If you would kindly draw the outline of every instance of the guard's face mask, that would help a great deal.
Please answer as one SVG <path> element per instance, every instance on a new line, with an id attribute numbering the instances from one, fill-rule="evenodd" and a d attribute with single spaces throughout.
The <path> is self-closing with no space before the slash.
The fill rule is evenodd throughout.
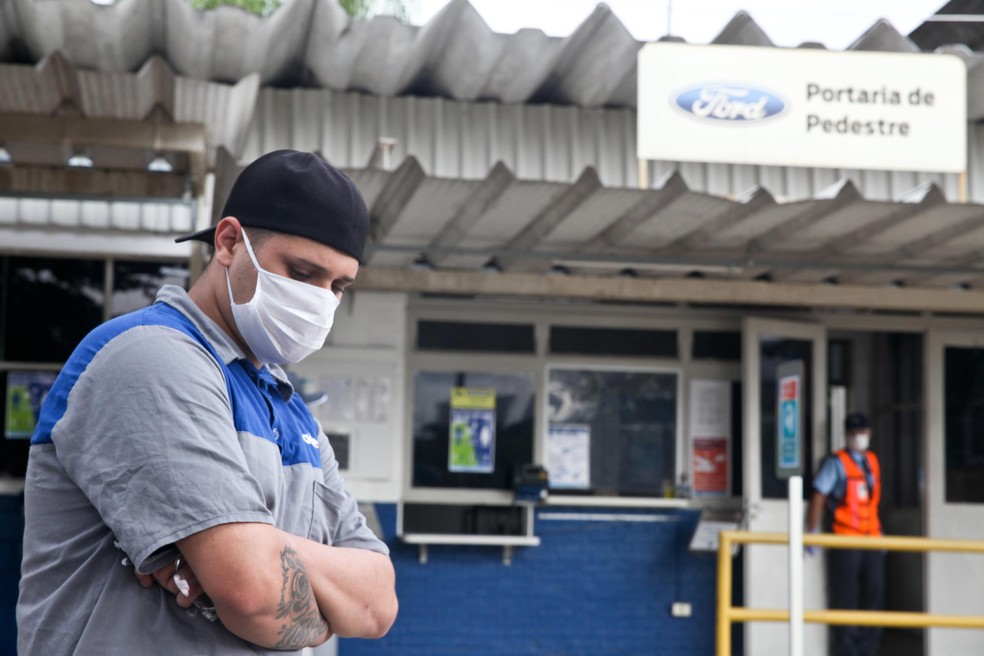
<path id="1" fill-rule="evenodd" d="M 866 433 L 858 433 L 849 437 L 848 441 L 848 445 L 851 450 L 858 452 L 864 452 L 869 448 L 870 440 L 870 433 L 864 432 Z"/>

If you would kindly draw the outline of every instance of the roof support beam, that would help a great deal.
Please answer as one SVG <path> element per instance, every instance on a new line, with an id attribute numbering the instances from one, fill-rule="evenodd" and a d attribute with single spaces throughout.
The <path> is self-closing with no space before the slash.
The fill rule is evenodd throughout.
<path id="1" fill-rule="evenodd" d="M 813 202 L 807 209 L 797 216 L 758 235 L 749 245 L 749 251 L 754 252 L 768 250 L 788 237 L 799 232 L 806 227 L 829 216 L 862 199 L 861 195 L 854 184 L 846 179 L 836 190 L 836 195 L 828 201 L 820 200 Z"/>
<path id="2" fill-rule="evenodd" d="M 128 171 L 21 165 L 11 166 L 0 166 L 0 193 L 13 195 L 30 196 L 40 195 L 49 196 L 61 195 L 102 197 L 111 198 L 182 198 L 187 186 L 185 176 L 172 173 L 150 173 L 142 171 Z"/>
<path id="3" fill-rule="evenodd" d="M 757 187 L 743 204 L 708 221 L 696 229 L 657 249 L 658 254 L 675 254 L 699 248 L 711 237 L 727 228 L 731 227 L 754 216 L 767 207 L 775 205 L 774 197 L 765 189 Z"/>
<path id="4" fill-rule="evenodd" d="M 680 173 L 674 171 L 659 190 L 649 191 L 643 195 L 642 199 L 627 212 L 600 232 L 579 250 L 590 252 L 603 251 L 618 248 L 620 243 L 639 226 L 669 206 L 684 195 L 689 190 Z"/>
<path id="5" fill-rule="evenodd" d="M 594 167 L 589 167 L 584 170 L 576 181 L 559 194 L 557 198 L 532 219 L 528 225 L 502 247 L 506 251 L 533 251 L 536 245 L 591 196 L 603 186 Z M 499 258 L 501 266 L 506 267 L 516 259 L 508 255 Z"/>
<path id="6" fill-rule="evenodd" d="M 897 205 L 895 210 L 889 214 L 852 230 L 842 233 L 821 246 L 821 250 L 826 250 L 832 253 L 840 253 L 850 250 L 852 246 L 866 242 L 878 235 L 895 226 L 913 218 L 933 208 L 946 203 L 946 200 L 941 190 L 933 184 L 926 189 L 925 195 L 916 203 Z"/>
<path id="7" fill-rule="evenodd" d="M 512 173 L 501 160 L 493 168 L 488 175 L 461 206 L 455 214 L 432 240 L 429 246 L 435 248 L 451 248 L 458 245 L 480 219 L 516 179 Z M 437 265 L 447 256 L 435 253 L 431 260 Z"/>
<path id="8" fill-rule="evenodd" d="M 139 121 L 118 119 L 87 118 L 68 116 L 44 116 L 0 114 L 0 142 L 75 147 L 99 147 L 129 149 L 141 149 L 153 152 L 172 152 L 185 154 L 189 161 L 189 174 L 193 194 L 199 196 L 202 192 L 206 168 L 207 145 L 206 132 L 204 125 L 185 123 L 170 123 L 162 121 Z"/>
<path id="9" fill-rule="evenodd" d="M 386 185 L 370 209 L 372 242 L 382 243 L 399 219 L 400 215 L 425 179 L 427 175 L 415 157 L 408 157 L 390 176 Z"/>
<path id="10" fill-rule="evenodd" d="M 411 293 L 437 293 L 475 295 L 508 295 L 522 297 L 563 298 L 634 302 L 671 302 L 745 304 L 821 308 L 859 308 L 890 311 L 951 312 L 979 314 L 984 312 L 984 292 L 832 285 L 817 285 L 744 281 L 720 281 L 681 279 L 618 278 L 580 275 L 560 276 L 508 272 L 494 273 L 367 267 L 359 271 L 359 289 Z"/>

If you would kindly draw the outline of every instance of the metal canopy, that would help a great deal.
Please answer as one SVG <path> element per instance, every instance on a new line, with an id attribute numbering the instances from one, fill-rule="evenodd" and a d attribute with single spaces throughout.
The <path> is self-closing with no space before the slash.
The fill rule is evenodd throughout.
<path id="1" fill-rule="evenodd" d="M 589 107 L 634 107 L 636 102 L 636 54 L 641 45 L 603 3 L 568 37 L 551 37 L 538 30 L 525 29 L 512 34 L 494 33 L 467 0 L 453 0 L 424 26 L 405 25 L 386 15 L 358 22 L 349 18 L 333 0 L 291 0 L 265 19 L 227 5 L 211 11 L 194 10 L 186 0 L 121 0 L 107 7 L 84 0 L 8 0 L 0 5 L 0 62 L 39 62 L 56 51 L 78 68 L 115 73 L 132 73 L 158 54 L 181 76 L 212 82 L 235 83 L 255 74 L 261 84 L 285 87 L 310 86 L 387 96 L 408 95 L 445 97 L 465 101 L 486 100 L 507 103 L 543 103 Z M 919 52 L 919 46 L 885 21 L 878 21 L 857 39 L 848 50 Z M 771 46 L 775 45 L 748 13 L 738 12 L 711 43 Z M 942 46 L 968 62 L 970 118 L 984 118 L 984 57 L 962 46 Z M 823 47 L 812 42 L 801 47 Z"/>
<path id="2" fill-rule="evenodd" d="M 650 279 L 681 278 L 711 280 L 884 288 L 922 288 L 965 291 L 984 283 L 984 205 L 948 203 L 935 183 L 924 184 L 892 202 L 866 200 L 849 180 L 837 183 L 811 200 L 781 203 L 761 188 L 752 188 L 740 198 L 728 199 L 688 189 L 682 178 L 674 173 L 649 190 L 604 187 L 590 166 L 571 184 L 520 180 L 501 162 L 482 180 L 445 179 L 427 175 L 412 156 L 394 170 L 354 169 L 346 171 L 363 191 L 372 216 L 372 237 L 366 262 L 371 269 L 396 269 L 409 280 L 427 281 L 406 272 L 558 274 Z M 230 156 L 221 154 L 216 177 L 217 196 L 242 170 Z"/>
<path id="3" fill-rule="evenodd" d="M 630 107 L 635 104 L 635 56 L 640 46 L 603 4 L 569 38 L 557 39 L 529 29 L 510 36 L 492 33 L 466 0 L 455 0 L 424 27 L 405 26 L 389 18 L 350 22 L 332 0 L 292 0 L 268 19 L 228 7 L 202 14 L 182 0 L 122 0 L 108 7 L 81 0 L 10 0 L 0 5 L 0 63 L 0 95 L 0 142 L 15 164 L 0 166 L 0 194 L 26 196 L 91 195 L 129 199 L 199 195 L 203 171 L 215 169 L 215 213 L 236 176 L 262 83 L 305 84 L 388 96 L 410 94 L 505 102 Z M 612 185 L 583 159 L 559 180 L 527 180 L 503 162 L 473 169 L 468 179 L 436 176 L 411 154 L 394 171 L 375 167 L 386 158 L 374 156 L 367 168 L 349 160 L 348 171 L 367 197 L 373 221 L 370 249 L 360 288 L 463 294 L 551 295 L 633 301 L 674 301 L 820 305 L 980 313 L 984 307 L 984 267 L 978 254 L 984 244 L 984 205 L 949 203 L 936 183 L 926 182 L 890 200 L 867 199 L 847 177 L 795 203 L 776 198 L 777 189 L 756 186 L 726 198 L 695 188 L 674 170 L 646 191 Z M 851 46 L 858 50 L 918 51 L 916 45 L 885 22 L 877 22 Z M 738 13 L 713 42 L 771 46 L 769 38 L 747 14 Z M 948 48 L 968 61 L 970 117 L 984 117 L 984 68 L 979 55 L 963 47 Z M 92 171 L 66 170 L 64 159 L 80 147 L 100 163 Z M 163 176 L 146 171 L 149 158 L 166 152 L 175 170 Z M 171 230 L 183 231 L 188 219 L 171 217 Z"/>

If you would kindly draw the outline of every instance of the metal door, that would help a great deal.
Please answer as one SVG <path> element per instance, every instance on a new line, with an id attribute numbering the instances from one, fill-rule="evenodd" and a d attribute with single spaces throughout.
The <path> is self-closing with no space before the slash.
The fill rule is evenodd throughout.
<path id="1" fill-rule="evenodd" d="M 777 426 L 780 398 L 778 388 L 780 372 L 803 367 L 802 414 L 804 489 L 810 494 L 813 470 L 827 452 L 826 392 L 827 388 L 826 333 L 824 326 L 815 324 L 748 318 L 743 321 L 743 349 L 742 354 L 744 402 L 743 453 L 743 481 L 749 531 L 788 532 L 788 507 L 786 481 L 776 477 L 776 464 L 783 456 L 777 453 Z M 785 546 L 749 545 L 745 555 L 745 606 L 752 608 L 788 608 L 788 551 Z M 775 623 L 748 623 L 745 629 L 745 654 L 788 654 L 788 625 Z M 825 608 L 822 558 L 807 558 L 805 564 L 805 609 Z M 804 640 L 807 656 L 826 655 L 826 631 L 824 626 L 806 625 Z"/>

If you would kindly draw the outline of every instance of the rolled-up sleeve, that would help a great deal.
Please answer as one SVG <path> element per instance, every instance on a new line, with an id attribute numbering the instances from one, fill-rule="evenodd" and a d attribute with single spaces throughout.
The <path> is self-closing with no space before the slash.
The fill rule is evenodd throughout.
<path id="1" fill-rule="evenodd" d="M 813 479 L 813 489 L 826 497 L 834 491 L 842 477 L 842 466 L 836 457 L 829 456 L 824 459 L 819 470 Z"/>

